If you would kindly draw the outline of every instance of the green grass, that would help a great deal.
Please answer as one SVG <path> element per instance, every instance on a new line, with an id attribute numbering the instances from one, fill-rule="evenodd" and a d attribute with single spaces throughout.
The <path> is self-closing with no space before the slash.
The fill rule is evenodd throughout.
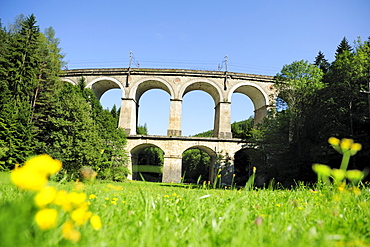
<path id="1" fill-rule="evenodd" d="M 93 194 L 97 197 L 90 200 L 90 210 L 101 217 L 104 227 L 99 231 L 94 231 L 88 224 L 81 229 L 82 237 L 78 244 L 73 244 L 62 238 L 60 230 L 63 218 L 55 229 L 44 231 L 39 230 L 33 221 L 34 214 L 37 210 L 32 202 L 33 194 L 16 189 L 10 182 L 7 173 L 0 173 L 0 246 L 7 246 L 162 246 L 311 246 L 370 246 L 370 194 L 369 187 L 364 187 L 359 195 L 349 190 L 326 189 L 314 191 L 301 185 L 291 190 L 227 190 L 199 189 L 184 185 L 141 182 L 110 183 L 97 181 L 93 184 L 86 184 L 83 190 L 88 195 Z M 53 183 L 57 188 L 72 191 L 75 183 L 59 184 Z"/>

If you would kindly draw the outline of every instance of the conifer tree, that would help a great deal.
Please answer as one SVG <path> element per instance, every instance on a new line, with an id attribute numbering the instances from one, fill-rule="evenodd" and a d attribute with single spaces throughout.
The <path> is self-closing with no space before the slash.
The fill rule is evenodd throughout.
<path id="1" fill-rule="evenodd" d="M 341 54 L 345 51 L 349 51 L 350 52 L 352 51 L 352 47 L 349 45 L 348 41 L 345 36 L 338 46 L 336 50 L 336 51 L 335 55 L 337 56 Z"/>
<path id="2" fill-rule="evenodd" d="M 324 54 L 320 51 L 319 51 L 317 56 L 315 58 L 314 65 L 315 65 L 319 68 L 325 73 L 327 72 L 330 66 L 330 64 L 327 59 L 326 60 Z"/>

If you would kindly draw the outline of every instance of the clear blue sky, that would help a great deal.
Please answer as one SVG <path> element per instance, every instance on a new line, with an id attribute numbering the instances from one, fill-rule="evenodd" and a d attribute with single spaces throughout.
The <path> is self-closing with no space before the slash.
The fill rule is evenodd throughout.
<path id="1" fill-rule="evenodd" d="M 143 68 L 172 68 L 216 70 L 226 54 L 229 58 L 228 71 L 267 75 L 276 75 L 284 64 L 289 64 L 296 60 L 307 60 L 312 62 L 320 49 L 331 62 L 337 46 L 345 35 L 351 44 L 359 35 L 364 41 L 370 34 L 370 0 L 214 0 L 210 1 L 200 0 L 142 1 L 106 0 L 102 1 L 68 0 L 59 1 L 51 0 L 3 0 L 0 6 L 0 15 L 3 25 L 13 22 L 15 16 L 22 14 L 26 15 L 35 14 L 42 31 L 51 25 L 56 31 L 56 36 L 61 39 L 60 45 L 66 55 L 69 69 L 88 68 L 127 67 L 129 62 L 129 52 L 133 51 L 135 58 Z M 211 129 L 213 125 L 213 113 L 214 103 L 209 95 L 195 91 L 187 94 L 183 102 L 183 135 L 190 135 Z M 152 90 L 144 94 L 140 103 L 139 124 L 147 123 L 150 134 L 165 134 L 168 126 L 169 97 L 164 91 Z M 244 120 L 253 114 L 253 108 L 249 99 L 242 95 L 235 94 L 232 99 L 232 121 Z M 101 101 L 105 108 L 120 104 L 120 92 L 109 91 L 103 97 Z"/>

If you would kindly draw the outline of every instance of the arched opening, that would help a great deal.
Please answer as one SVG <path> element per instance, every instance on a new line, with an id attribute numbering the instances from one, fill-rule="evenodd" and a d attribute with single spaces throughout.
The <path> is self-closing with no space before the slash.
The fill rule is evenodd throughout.
<path id="1" fill-rule="evenodd" d="M 204 147 L 193 147 L 183 152 L 182 157 L 182 178 L 183 182 L 188 183 L 199 183 L 205 181 L 209 181 L 210 179 L 212 164 L 215 158 L 209 153 L 214 152 L 209 149 Z"/>
<path id="2" fill-rule="evenodd" d="M 245 186 L 249 178 L 252 174 L 253 170 L 250 157 L 247 149 L 242 149 L 235 153 L 234 158 L 234 172 L 235 176 L 234 179 L 234 183 L 239 186 Z"/>
<path id="3" fill-rule="evenodd" d="M 153 145 L 141 145 L 134 150 L 136 151 L 132 151 L 132 156 L 136 158 L 132 165 L 132 176 L 133 180 L 143 180 L 151 182 L 161 182 L 163 173 L 164 153 L 162 149 Z"/>
<path id="4" fill-rule="evenodd" d="M 144 126 L 146 125 L 149 135 L 159 135 L 166 136 L 167 132 L 169 118 L 170 100 L 170 95 L 165 91 L 161 89 L 150 89 L 142 94 L 139 100 L 138 105 L 138 126 Z"/>
<path id="5" fill-rule="evenodd" d="M 183 98 L 182 109 L 182 130 L 183 136 L 191 136 L 205 132 L 211 131 L 208 133 L 210 137 L 213 137 L 214 120 L 214 110 L 215 104 L 213 98 L 207 93 L 200 90 L 197 90 L 186 93 Z"/>
<path id="6" fill-rule="evenodd" d="M 92 81 L 88 84 L 86 86 L 87 88 L 91 88 L 94 93 L 99 100 L 100 100 L 103 94 L 109 90 L 114 89 L 121 89 L 121 83 L 116 79 L 108 77 L 100 77 L 102 78 L 98 78 Z M 121 98 L 122 97 L 122 93 L 119 97 Z"/>
<path id="7" fill-rule="evenodd" d="M 253 128 L 254 124 L 254 106 L 252 101 L 246 94 L 236 92 L 232 94 L 231 103 L 231 129 L 233 138 L 240 138 L 245 139 L 249 137 L 249 131 Z"/>
<path id="8" fill-rule="evenodd" d="M 100 104 L 102 105 L 103 109 L 111 110 L 113 108 L 114 104 L 118 110 L 119 109 L 121 105 L 122 92 L 121 89 L 111 89 L 105 92 L 104 92 L 100 99 Z"/>
<path id="9" fill-rule="evenodd" d="M 236 93 L 244 94 L 244 95 L 248 96 L 253 104 L 254 114 L 254 126 L 262 121 L 263 118 L 267 116 L 267 109 L 270 103 L 267 95 L 260 86 L 252 84 L 253 83 L 246 82 L 236 86 L 232 89 L 230 91 L 229 98 L 232 98 L 233 94 Z"/>

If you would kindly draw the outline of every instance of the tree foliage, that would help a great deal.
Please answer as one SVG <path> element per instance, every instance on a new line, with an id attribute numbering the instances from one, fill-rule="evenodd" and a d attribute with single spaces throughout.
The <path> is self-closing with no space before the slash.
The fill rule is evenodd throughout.
<path id="1" fill-rule="evenodd" d="M 352 138 L 363 144 L 363 149 L 350 165 L 354 168 L 364 168 L 369 157 L 369 104 L 367 95 L 360 91 L 367 90 L 370 66 L 369 40 L 362 42 L 358 40 L 354 49 L 348 45 L 348 41 L 344 38 L 337 48 L 335 60 L 327 67 L 323 54 L 319 52 L 314 65 L 305 61 L 293 62 L 292 64 L 283 66 L 282 71 L 276 75 L 276 86 L 279 90 L 279 95 L 288 105 L 288 109 L 271 114 L 271 117 L 265 119 L 258 129 L 253 131 L 253 135 L 256 141 L 260 146 L 260 153 L 265 155 L 266 179 L 274 177 L 280 182 L 289 181 L 293 183 L 293 179 L 310 180 L 315 178 L 311 168 L 314 162 L 321 162 L 329 164 L 335 167 L 339 165 L 337 154 L 332 151 L 327 143 L 327 139 L 331 136 Z"/>
<path id="2" fill-rule="evenodd" d="M 206 152 L 200 149 L 189 149 L 184 152 L 182 156 L 182 163 L 183 181 L 193 183 L 197 182 L 199 178 L 203 181 L 209 180 L 208 179 L 209 175 L 210 157 Z"/>
<path id="3" fill-rule="evenodd" d="M 85 82 L 83 77 L 77 86 L 60 81 L 59 77 L 64 64 L 58 39 L 53 28 L 47 28 L 43 34 L 39 31 L 35 16 L 31 15 L 27 17 L 19 16 L 8 32 L 1 26 L 0 33 L 0 151 L 0 168 L 7 169 L 12 169 L 16 163 L 22 163 L 31 155 L 36 154 L 47 153 L 63 162 L 65 171 L 71 177 L 79 176 L 79 171 L 82 166 L 89 166 L 98 171 L 101 178 L 122 179 L 127 176 L 128 170 L 124 165 L 125 159 L 124 147 L 126 143 L 124 130 L 117 129 L 118 120 L 116 109 L 114 114 L 107 110 L 103 110 L 99 102 L 91 90 L 85 88 Z M 108 174 L 116 174 L 114 177 Z M 120 178 L 117 174 L 123 174 Z"/>

